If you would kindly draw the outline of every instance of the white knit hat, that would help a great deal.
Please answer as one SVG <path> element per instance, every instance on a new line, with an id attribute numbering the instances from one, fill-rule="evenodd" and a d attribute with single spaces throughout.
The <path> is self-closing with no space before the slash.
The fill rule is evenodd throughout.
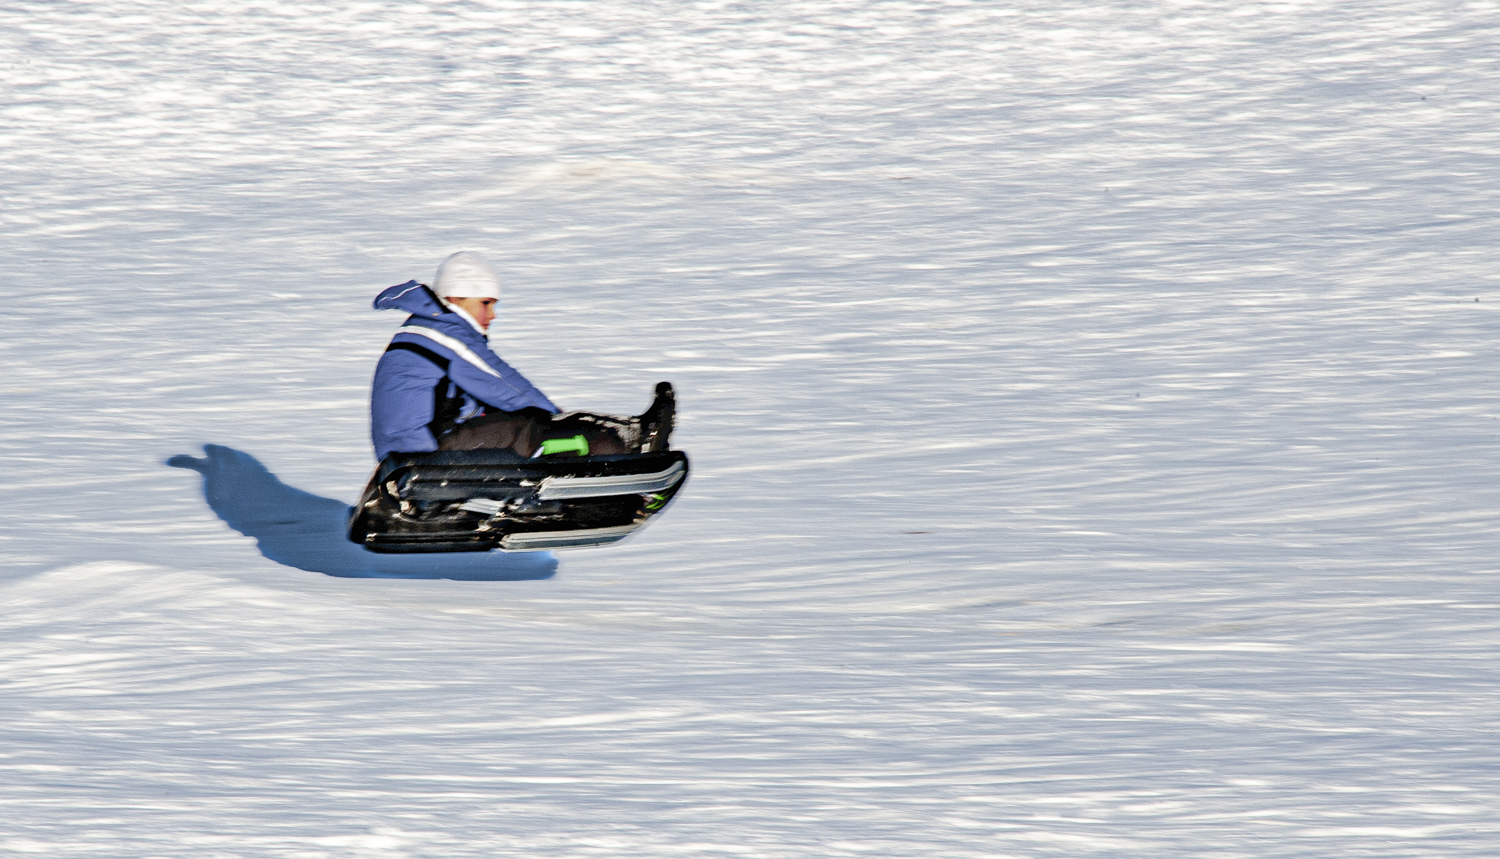
<path id="1" fill-rule="evenodd" d="M 438 268 L 432 289 L 435 294 L 443 298 L 492 298 L 497 300 L 501 299 L 501 284 L 496 274 L 486 260 L 477 253 L 464 251 L 452 254 L 443 261 Z"/>

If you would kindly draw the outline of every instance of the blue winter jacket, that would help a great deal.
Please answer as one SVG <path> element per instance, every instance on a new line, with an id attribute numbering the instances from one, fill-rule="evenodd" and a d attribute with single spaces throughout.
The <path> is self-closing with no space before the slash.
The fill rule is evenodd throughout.
<path id="1" fill-rule="evenodd" d="M 466 319 L 448 309 L 428 288 L 412 280 L 383 290 L 374 301 L 375 309 L 400 309 L 412 314 L 395 335 L 376 367 L 371 396 L 371 433 L 378 460 L 393 452 L 436 451 L 437 443 L 431 428 L 439 402 L 460 400 L 458 420 L 468 419 L 490 411 L 514 411 L 533 406 L 554 413 L 561 411 L 540 391 L 490 349 L 487 340 Z"/>

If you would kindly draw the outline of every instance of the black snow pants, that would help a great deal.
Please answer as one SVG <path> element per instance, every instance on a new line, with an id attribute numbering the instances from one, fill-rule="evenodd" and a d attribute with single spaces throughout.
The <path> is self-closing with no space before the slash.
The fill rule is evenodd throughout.
<path id="1" fill-rule="evenodd" d="M 529 408 L 514 412 L 494 412 L 466 421 L 438 434 L 439 450 L 509 449 L 523 457 L 531 457 L 547 439 L 566 439 L 582 435 L 587 442 L 589 455 L 626 454 L 626 445 L 618 434 L 579 413 L 554 416 L 541 409 Z"/>

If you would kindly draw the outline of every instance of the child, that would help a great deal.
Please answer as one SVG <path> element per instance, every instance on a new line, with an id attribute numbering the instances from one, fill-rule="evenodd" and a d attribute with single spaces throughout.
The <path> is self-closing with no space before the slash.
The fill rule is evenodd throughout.
<path id="1" fill-rule="evenodd" d="M 378 460 L 391 453 L 441 450 L 510 449 L 523 458 L 536 454 L 546 440 L 570 438 L 570 443 L 554 445 L 574 452 L 601 455 L 665 449 L 671 421 L 671 386 L 658 386 L 658 398 L 647 418 L 621 418 L 577 412 L 561 415 L 558 406 L 489 348 L 486 333 L 501 295 L 500 281 L 484 258 L 473 252 L 458 252 L 444 260 L 431 287 L 413 281 L 387 288 L 374 300 L 375 309 L 400 309 L 412 314 L 396 334 L 377 365 L 371 395 L 372 438 Z"/>

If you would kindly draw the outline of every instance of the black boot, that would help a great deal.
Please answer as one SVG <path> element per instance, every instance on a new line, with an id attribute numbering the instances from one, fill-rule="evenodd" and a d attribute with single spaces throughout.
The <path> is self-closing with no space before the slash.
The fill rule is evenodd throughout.
<path id="1" fill-rule="evenodd" d="M 655 452 L 668 450 L 668 440 L 673 428 L 675 412 L 675 396 L 673 388 L 669 382 L 664 381 L 657 384 L 655 391 L 655 398 L 650 407 L 637 418 L 640 427 L 639 450 L 643 453 Z"/>

